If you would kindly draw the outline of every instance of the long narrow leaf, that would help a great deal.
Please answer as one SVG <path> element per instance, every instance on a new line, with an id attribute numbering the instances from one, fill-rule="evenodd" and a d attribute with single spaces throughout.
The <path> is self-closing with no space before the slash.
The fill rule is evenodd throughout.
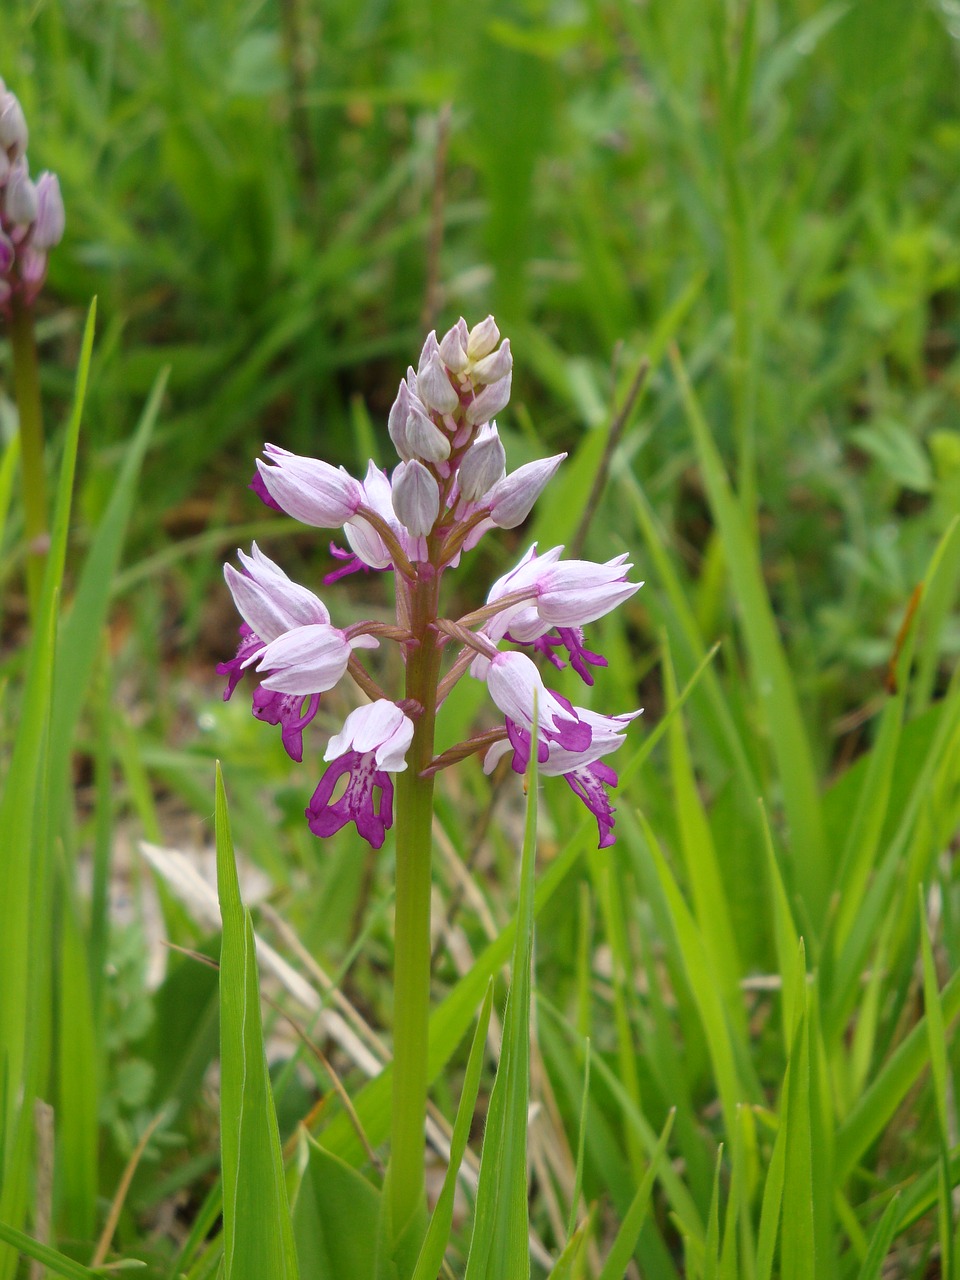
<path id="1" fill-rule="evenodd" d="M 481 1009 L 468 1061 L 452 1137 L 450 1158 L 442 1189 L 432 1216 L 412 1280 L 435 1280 L 441 1267 L 452 1224 L 457 1175 L 466 1149 L 478 1093 L 486 1039 L 492 1006 L 493 986 L 491 980 Z"/>
<path id="2" fill-rule="evenodd" d="M 491 1096 L 482 1150 L 473 1231 L 464 1280 L 500 1280 L 505 1274 L 516 1280 L 530 1276 L 530 1259 L 528 1239 L 527 1118 L 529 1091 L 531 975 L 534 914 L 534 882 L 537 833 L 538 779 L 536 742 L 532 743 L 527 774 L 527 810 L 520 870 L 520 887 L 510 989 L 505 1010 L 500 1065 Z"/>
<path id="3" fill-rule="evenodd" d="M 680 358 L 674 351 L 672 361 L 695 442 L 713 514 L 727 550 L 727 559 L 751 663 L 753 680 L 778 766 L 791 837 L 793 881 L 803 893 L 813 920 L 818 927 L 829 897 L 830 877 L 815 768 L 790 669 L 781 644 L 754 542 L 745 526 L 741 509 L 733 494 L 722 463 Z"/>
<path id="4" fill-rule="evenodd" d="M 255 942 L 251 918 L 241 899 L 222 775 L 218 765 L 216 787 L 217 876 L 223 926 L 220 972 L 221 1022 L 221 1131 L 225 1280 L 298 1280 L 299 1274 L 274 1103 L 263 1042 Z"/>

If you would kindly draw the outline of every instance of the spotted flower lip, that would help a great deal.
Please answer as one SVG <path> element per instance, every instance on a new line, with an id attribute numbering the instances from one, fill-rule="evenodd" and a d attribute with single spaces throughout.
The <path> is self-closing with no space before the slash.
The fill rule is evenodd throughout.
<path id="1" fill-rule="evenodd" d="M 356 515 L 364 500 L 363 486 L 341 467 L 337 468 L 321 460 L 300 456 L 268 443 L 264 448 L 269 463 L 257 459 L 257 469 L 267 491 L 287 514 L 306 524 L 322 528 L 337 528 Z"/>
<path id="2" fill-rule="evenodd" d="M 592 736 L 588 747 L 581 750 L 570 750 L 559 743 L 541 739 L 538 743 L 538 766 L 540 773 L 546 776 L 563 776 L 573 791 L 597 820 L 600 848 L 610 847 L 616 840 L 613 832 L 615 811 L 606 788 L 617 787 L 618 775 L 602 758 L 617 750 L 623 743 L 626 730 L 631 722 L 643 713 L 639 710 L 616 716 L 606 716 L 584 708 L 574 707 L 578 717 L 590 727 Z M 489 748 L 484 759 L 484 770 L 489 773 L 503 756 L 513 752 L 512 768 L 519 773 L 525 772 L 530 753 L 531 734 L 524 728 L 507 720 L 508 737 Z"/>
<path id="3" fill-rule="evenodd" d="M 393 817 L 393 784 L 389 774 L 407 769 L 405 757 L 413 738 L 414 724 L 396 704 L 383 698 L 359 708 L 349 714 L 340 733 L 330 740 L 323 759 L 330 762 L 306 809 L 307 822 L 314 834 L 323 837 L 331 835 L 352 821 L 362 837 L 376 849 L 381 848 Z M 333 799 L 337 784 L 346 773 L 349 779 L 340 799 Z"/>

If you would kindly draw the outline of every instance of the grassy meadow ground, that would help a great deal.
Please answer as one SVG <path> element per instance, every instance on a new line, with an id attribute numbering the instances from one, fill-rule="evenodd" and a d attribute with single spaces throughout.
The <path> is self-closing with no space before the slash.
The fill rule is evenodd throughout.
<path id="1" fill-rule="evenodd" d="M 0 343 L 0 946 L 0 1240 L 42 1236 L 81 1265 L 139 1258 L 151 1279 L 214 1276 L 221 1262 L 218 1031 L 216 902 L 189 875 L 212 865 L 215 761 L 221 761 L 234 843 L 258 933 L 280 957 L 262 966 L 264 1024 L 304 1280 L 349 1275 L 348 1245 L 365 1232 L 351 1164 L 377 1187 L 388 1129 L 383 1091 L 366 1083 L 388 1057 L 392 1011 L 392 842 L 375 856 L 351 828 L 321 844 L 302 821 L 327 737 L 316 731 L 297 767 L 240 693 L 224 704 L 214 667 L 237 643 L 221 564 L 252 539 L 314 589 L 331 567 L 326 538 L 267 511 L 246 488 L 264 440 L 348 466 L 390 461 L 385 415 L 428 329 L 494 313 L 515 354 L 514 398 L 499 423 L 511 466 L 564 448 L 571 456 L 524 528 L 484 542 L 455 579 L 450 615 L 473 607 L 530 543 L 579 545 L 594 560 L 629 551 L 644 590 L 589 633 L 611 660 L 591 693 L 596 710 L 646 709 L 618 756 L 617 845 L 598 852 L 595 827 L 560 779 L 541 779 L 530 1057 L 529 1250 L 533 1275 L 661 1280 L 959 1280 L 956 1015 L 960 1014 L 960 614 L 960 7 L 952 0 L 522 0 L 455 6 L 415 1 L 13 0 L 4 10 L 0 73 L 25 106 L 32 166 L 59 172 L 68 219 L 38 310 L 52 490 L 71 464 L 69 416 L 90 298 L 98 300 L 71 512 L 53 536 L 64 577 L 32 639 L 26 622 L 9 348 Z M 485 778 L 475 759 L 441 777 L 435 826 L 434 1133 L 454 1122 L 487 981 L 494 977 L 492 1028 L 443 1275 L 464 1275 L 477 1165 L 499 1041 L 521 1054 L 522 1022 L 504 1011 L 524 826 L 520 780 Z M 383 584 L 372 574 L 322 592 L 336 623 L 388 614 Z M 495 723 L 481 686 L 467 680 L 443 709 L 444 740 Z M 319 729 L 335 732 L 351 703 L 341 690 L 324 700 Z M 10 1243 L 0 1246 L 0 1280 L 29 1274 Z M 447 1148 L 430 1156 L 430 1188 L 439 1193 Z M 342 1102 L 341 1084 L 377 1161 L 371 1161 Z M 32 1097 L 54 1109 L 34 1131 Z"/>

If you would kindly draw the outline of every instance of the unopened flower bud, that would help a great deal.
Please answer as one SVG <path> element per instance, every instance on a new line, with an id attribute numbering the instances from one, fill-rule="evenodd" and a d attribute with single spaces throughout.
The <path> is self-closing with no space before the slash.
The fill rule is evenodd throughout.
<path id="1" fill-rule="evenodd" d="M 43 250 L 38 250 L 28 243 L 18 254 L 18 268 L 20 277 L 25 289 L 27 301 L 32 303 L 42 287 L 46 275 L 47 265 L 47 254 Z"/>
<path id="2" fill-rule="evenodd" d="M 391 407 L 388 417 L 388 433 L 398 453 L 402 459 L 406 460 L 411 456 L 408 447 L 406 433 L 406 422 L 410 411 L 411 401 L 411 394 L 407 381 L 402 381 L 399 386 L 398 393 Z"/>
<path id="3" fill-rule="evenodd" d="M 439 514 L 439 487 L 435 478 L 419 461 L 413 460 L 399 465 L 394 473 L 392 484 L 392 495 L 394 511 L 401 522 L 413 537 L 425 536 L 431 532 Z"/>
<path id="4" fill-rule="evenodd" d="M 468 338 L 465 321 L 461 318 L 459 322 L 445 334 L 439 345 L 439 351 L 440 357 L 446 367 L 455 374 L 459 374 L 465 371 L 469 363 L 469 358 L 466 351 L 466 345 Z"/>
<path id="5" fill-rule="evenodd" d="M 12 167 L 5 190 L 4 211 L 8 220 L 16 225 L 29 225 L 36 217 L 38 209 L 37 191 L 29 176 L 25 160 L 21 157 Z"/>
<path id="6" fill-rule="evenodd" d="M 0 188 L 4 185 L 9 175 L 11 167 L 11 163 L 7 151 L 0 147 Z"/>
<path id="7" fill-rule="evenodd" d="M 403 460 L 416 459 L 437 463 L 445 460 L 450 455 L 450 442 L 441 429 L 437 427 L 418 404 L 412 402 L 404 428 L 404 433 L 407 449 L 407 457 Z"/>
<path id="8" fill-rule="evenodd" d="M 497 381 L 485 386 L 478 396 L 467 406 L 465 417 L 467 422 L 473 425 L 489 422 L 506 406 L 510 398 L 512 371 Z"/>
<path id="9" fill-rule="evenodd" d="M 516 527 L 526 518 L 535 502 L 567 454 L 563 453 L 549 458 L 536 461 L 522 466 L 500 481 L 486 498 L 490 509 L 490 517 L 496 526 L 507 529 Z"/>
<path id="10" fill-rule="evenodd" d="M 467 353 L 471 361 L 478 361 L 494 350 L 500 338 L 500 333 L 492 314 L 470 331 L 467 346 Z"/>
<path id="11" fill-rule="evenodd" d="M 505 452 L 495 426 L 491 424 L 479 432 L 474 442 L 463 457 L 458 473 L 458 479 L 461 497 L 470 502 L 478 501 L 504 476 Z"/>
<path id="12" fill-rule="evenodd" d="M 13 159 L 17 159 L 26 151 L 28 140 L 28 131 L 25 117 L 19 101 L 13 93 L 0 91 L 0 148 L 13 154 Z"/>
<path id="13" fill-rule="evenodd" d="M 500 348 L 477 362 L 471 370 L 471 379 L 476 384 L 492 384 L 504 378 L 512 372 L 513 363 L 509 339 L 505 339 Z"/>
<path id="14" fill-rule="evenodd" d="M 12 266 L 15 256 L 15 248 L 11 240 L 0 230 L 0 275 L 6 275 Z"/>
<path id="15" fill-rule="evenodd" d="M 427 407 L 441 414 L 453 413 L 459 405 L 459 396 L 451 384 L 443 362 L 434 331 L 430 335 L 434 341 L 426 343 L 417 373 L 417 387 L 420 398 Z"/>
<path id="16" fill-rule="evenodd" d="M 59 243 L 63 235 L 65 224 L 65 213 L 58 179 L 56 175 L 45 171 L 39 176 L 36 186 L 38 209 L 32 239 L 33 246 L 39 250 L 48 250 Z"/>
<path id="17" fill-rule="evenodd" d="M 267 490 L 283 511 L 303 523 L 322 528 L 336 528 L 354 516 L 365 499 L 363 487 L 341 467 L 337 468 L 323 461 L 296 455 L 284 449 L 267 444 L 265 451 L 272 466 L 257 459 L 257 468 Z"/>

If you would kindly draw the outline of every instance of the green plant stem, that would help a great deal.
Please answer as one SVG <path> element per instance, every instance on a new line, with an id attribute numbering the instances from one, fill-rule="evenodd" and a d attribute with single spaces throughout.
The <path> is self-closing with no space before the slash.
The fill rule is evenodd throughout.
<path id="1" fill-rule="evenodd" d="M 35 621 L 38 612 L 46 554 L 48 531 L 44 455 L 44 442 L 38 359 L 32 309 L 14 296 L 10 328 L 15 396 L 18 410 L 23 482 L 23 497 L 27 546 L 26 568 L 30 618 Z"/>
<path id="2" fill-rule="evenodd" d="M 433 757 L 437 688 L 440 660 L 439 636 L 430 627 L 437 614 L 439 576 L 432 573 L 413 584 L 411 591 L 411 629 L 418 643 L 407 659 L 406 694 L 424 708 L 416 720 L 407 769 L 397 777 L 394 1044 L 392 1131 L 390 1178 L 394 1240 L 399 1239 L 424 1203 L 424 1133 L 427 1091 L 430 952 L 431 836 L 434 779 L 420 776 Z"/>

